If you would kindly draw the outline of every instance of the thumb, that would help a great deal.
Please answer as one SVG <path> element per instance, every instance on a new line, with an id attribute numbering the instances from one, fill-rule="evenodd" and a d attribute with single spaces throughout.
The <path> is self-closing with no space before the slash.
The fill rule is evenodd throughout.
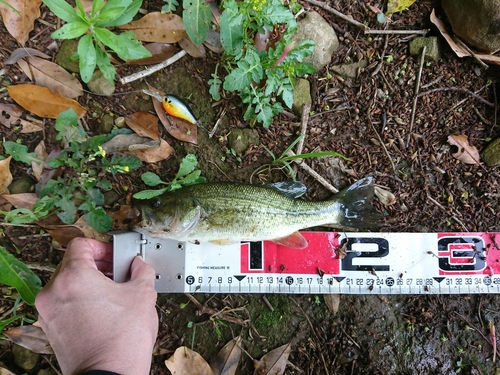
<path id="1" fill-rule="evenodd" d="M 131 275 L 130 282 L 143 284 L 154 288 L 155 284 L 156 275 L 155 271 L 151 266 L 144 262 L 141 256 L 136 256 L 133 261 L 131 267 Z"/>

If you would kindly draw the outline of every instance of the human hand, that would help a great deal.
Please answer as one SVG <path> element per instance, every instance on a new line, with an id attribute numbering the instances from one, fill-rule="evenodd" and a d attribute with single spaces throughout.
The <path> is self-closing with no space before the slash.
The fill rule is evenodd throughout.
<path id="1" fill-rule="evenodd" d="M 151 356 L 158 329 L 158 318 L 155 307 L 157 294 L 154 288 L 155 271 L 139 257 L 135 258 L 131 266 L 131 280 L 125 283 L 116 283 L 105 276 L 102 272 L 111 271 L 112 245 L 91 239 L 77 238 L 70 242 L 64 257 L 48 284 L 38 293 L 36 300 L 36 307 L 39 313 L 39 324 L 46 334 L 55 353 L 62 371 L 66 375 L 80 374 L 85 371 L 96 369 L 116 372 L 125 375 L 148 374 L 151 363 Z"/>

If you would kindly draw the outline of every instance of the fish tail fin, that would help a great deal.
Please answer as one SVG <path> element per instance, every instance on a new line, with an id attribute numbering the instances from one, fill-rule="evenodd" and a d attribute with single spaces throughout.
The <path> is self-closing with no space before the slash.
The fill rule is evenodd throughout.
<path id="1" fill-rule="evenodd" d="M 381 215 L 374 211 L 373 205 L 374 189 L 374 184 L 373 177 L 366 177 L 356 182 L 350 186 L 336 194 L 332 199 L 339 203 L 340 203 L 340 216 L 338 224 L 342 226 L 358 228 L 373 228 L 379 225 Z"/>

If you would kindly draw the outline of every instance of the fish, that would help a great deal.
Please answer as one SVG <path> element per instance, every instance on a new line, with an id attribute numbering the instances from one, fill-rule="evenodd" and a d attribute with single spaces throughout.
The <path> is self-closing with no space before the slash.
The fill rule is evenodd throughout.
<path id="1" fill-rule="evenodd" d="M 174 95 L 162 95 L 157 92 L 145 89 L 141 91 L 145 92 L 144 93 L 153 97 L 157 100 L 161 102 L 164 109 L 171 116 L 183 119 L 194 125 L 201 126 L 201 122 L 197 120 L 190 108 L 184 103 L 181 99 Z"/>
<path id="2" fill-rule="evenodd" d="M 186 186 L 182 188 L 139 203 L 135 206 L 140 212 L 141 217 L 133 230 L 155 237 L 198 243 L 209 242 L 222 245 L 250 241 L 260 241 L 269 240 L 290 248 L 302 249 L 308 246 L 307 240 L 298 232 L 302 229 L 329 224 L 346 227 L 367 228 L 376 226 L 379 216 L 373 209 L 374 184 L 373 177 L 366 177 L 334 195 L 332 199 L 318 202 L 306 201 L 298 198 L 304 191 L 290 189 L 281 185 L 256 185 L 233 183 L 209 183 Z"/>

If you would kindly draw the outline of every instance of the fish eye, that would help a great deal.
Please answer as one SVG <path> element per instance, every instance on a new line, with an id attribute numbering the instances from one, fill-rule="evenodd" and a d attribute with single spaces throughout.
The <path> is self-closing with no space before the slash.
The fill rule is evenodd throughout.
<path id="1" fill-rule="evenodd" d="M 153 209 L 156 209 L 160 207 L 161 203 L 161 202 L 160 198 L 156 198 L 152 200 L 151 205 Z"/>

